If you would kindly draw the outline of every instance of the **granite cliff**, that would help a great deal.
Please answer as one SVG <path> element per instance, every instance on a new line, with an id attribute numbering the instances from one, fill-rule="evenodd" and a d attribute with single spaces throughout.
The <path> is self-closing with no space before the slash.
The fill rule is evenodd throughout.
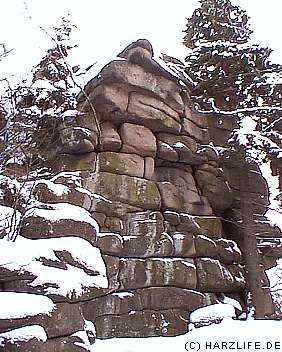
<path id="1" fill-rule="evenodd" d="M 78 114 L 66 114 L 64 119 L 56 122 L 57 139 L 48 150 L 46 164 L 49 173 L 29 183 L 34 205 L 23 214 L 18 210 L 15 214 L 15 224 L 20 223 L 20 231 L 15 242 L 7 242 L 5 231 L 1 235 L 0 284 L 0 297 L 11 297 L 14 314 L 0 314 L 0 350 L 7 351 L 87 351 L 96 338 L 154 336 L 171 336 L 186 333 L 190 311 L 214 303 L 225 294 L 241 302 L 242 306 L 246 304 L 244 296 L 246 280 L 240 223 L 242 216 L 240 174 L 247 164 L 227 146 L 228 136 L 237 123 L 227 116 L 216 116 L 197 112 L 190 100 L 185 85 L 154 61 L 152 48 L 146 40 L 135 42 L 120 54 L 120 59 L 111 62 L 103 68 L 99 75 L 90 81 L 78 97 Z M 256 222 L 256 233 L 262 238 L 280 236 L 280 232 L 267 224 L 264 216 L 268 203 L 268 187 L 256 164 L 250 164 L 252 179 L 248 192 Z M 13 194 L 2 179 L 2 210 L 12 215 Z M 30 299 L 42 299 L 42 309 L 22 312 L 19 306 Z M 24 339 L 23 329 L 33 329 L 34 334 Z"/>

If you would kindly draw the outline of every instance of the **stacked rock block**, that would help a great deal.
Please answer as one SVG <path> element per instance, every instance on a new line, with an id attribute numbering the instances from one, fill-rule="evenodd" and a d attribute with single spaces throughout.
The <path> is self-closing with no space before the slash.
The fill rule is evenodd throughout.
<path id="1" fill-rule="evenodd" d="M 59 352 L 61 342 L 71 352 L 89 348 L 92 342 L 88 326 L 94 322 L 98 338 L 124 336 L 168 336 L 186 333 L 190 312 L 199 307 L 214 303 L 224 293 L 237 298 L 243 291 L 245 284 L 241 253 L 235 241 L 230 240 L 221 220 L 221 215 L 233 209 L 234 195 L 226 170 L 222 166 L 222 159 L 211 144 L 207 117 L 194 111 L 190 103 L 188 95 L 176 79 L 154 61 L 150 44 L 145 41 L 138 41 L 121 53 L 122 60 L 115 60 L 105 66 L 98 76 L 88 83 L 78 99 L 79 114 L 66 113 L 59 127 L 60 141 L 53 145 L 48 163 L 51 173 L 25 186 L 32 191 L 32 209 L 19 209 L 22 214 L 21 231 L 14 245 L 21 246 L 21 241 L 28 248 L 34 248 L 35 256 L 19 259 L 16 264 L 7 260 L 0 263 L 1 291 L 45 295 L 60 309 L 71 310 L 69 314 L 62 313 L 59 319 L 71 321 L 75 326 L 66 331 L 59 324 L 50 332 L 47 323 L 28 317 L 1 326 L 4 334 L 14 329 L 38 324 L 47 332 L 36 351 L 52 350 L 54 345 Z M 8 200 L 10 190 L 7 186 L 3 194 Z"/>
<path id="2" fill-rule="evenodd" d="M 1 222 L 0 243 L 1 252 L 0 263 L 0 351 L 21 352 L 31 351 L 38 352 L 52 351 L 73 352 L 79 352 L 88 351 L 95 341 L 95 329 L 93 323 L 86 320 L 82 308 L 83 302 L 106 293 L 108 285 L 105 265 L 100 252 L 96 245 L 98 228 L 97 223 L 86 209 L 90 206 L 90 199 L 79 186 L 80 177 L 75 173 L 61 173 L 51 178 L 27 182 L 22 184 L 7 177 L 1 177 L 1 202 L 7 205 L 0 205 Z M 32 201 L 29 209 L 19 206 L 15 211 L 14 200 L 22 196 L 31 197 Z M 20 234 L 12 231 L 21 227 Z M 13 193 L 18 185 L 19 193 Z"/>
<path id="3" fill-rule="evenodd" d="M 187 92 L 167 73 L 163 72 L 154 61 L 149 47 L 136 43 L 126 51 L 125 60 L 115 60 L 108 64 L 97 77 L 90 81 L 79 98 L 79 107 L 85 119 L 92 119 L 94 106 L 99 121 L 102 134 L 91 157 L 95 164 L 86 169 L 82 181 L 92 198 L 90 212 L 100 226 L 97 242 L 106 263 L 111 293 L 89 301 L 82 306 L 86 318 L 96 323 L 97 337 L 104 338 L 119 336 L 170 336 L 186 332 L 190 311 L 214 302 L 220 293 L 239 294 L 244 288 L 245 282 L 240 251 L 235 242 L 226 239 L 219 215 L 232 206 L 233 195 L 225 174 L 219 166 L 219 157 L 215 149 L 209 145 L 210 139 L 206 117 L 198 114 L 191 108 Z M 89 159 L 90 154 L 70 158 L 77 161 L 78 166 Z"/>
<path id="4" fill-rule="evenodd" d="M 219 164 L 228 180 L 233 196 L 232 206 L 223 213 L 223 217 L 228 220 L 224 224 L 225 231 L 229 234 L 229 238 L 234 239 L 238 242 L 241 248 L 243 247 L 243 232 L 237 224 L 242 221 L 242 200 L 247 192 L 248 206 L 253 216 L 254 221 L 252 227 L 257 236 L 259 246 L 259 250 L 262 255 L 262 262 L 266 268 L 274 266 L 277 258 L 281 256 L 281 247 L 280 240 L 282 236 L 281 230 L 277 226 L 271 225 L 265 215 L 268 210 L 270 205 L 269 198 L 269 191 L 267 183 L 262 174 L 259 165 L 254 162 L 250 163 L 246 163 L 242 156 L 235 151 L 232 151 L 228 142 L 234 128 L 238 128 L 238 124 L 234 117 L 217 113 L 219 114 L 206 114 L 210 136 L 213 143 L 220 151 Z M 246 173 L 247 167 L 249 178 L 248 186 L 242 182 L 242 175 Z"/>

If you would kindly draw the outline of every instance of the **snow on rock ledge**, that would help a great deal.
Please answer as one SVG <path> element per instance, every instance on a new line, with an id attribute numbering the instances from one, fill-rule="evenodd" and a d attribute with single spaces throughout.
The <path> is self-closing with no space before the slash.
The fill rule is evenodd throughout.
<path id="1" fill-rule="evenodd" d="M 29 209 L 24 215 L 21 234 L 26 237 L 31 238 L 35 238 L 73 236 L 81 237 L 94 244 L 95 244 L 96 239 L 99 229 L 97 222 L 92 218 L 89 212 L 81 207 L 68 203 L 56 203 L 52 204 L 42 204 L 38 207 Z"/>
<path id="2" fill-rule="evenodd" d="M 0 240 L 1 253 L 0 266 L 0 279 L 7 280 L 6 287 L 11 290 L 16 290 L 46 294 L 51 296 L 60 300 L 71 300 L 82 299 L 91 293 L 93 297 L 94 292 L 98 293 L 99 289 L 103 289 L 108 287 L 105 265 L 98 248 L 94 247 L 84 239 L 76 237 L 68 237 L 32 240 L 19 236 L 15 242 L 6 241 L 6 238 Z M 11 282 L 8 279 L 7 270 L 14 278 Z M 29 280 L 25 280 L 28 275 Z"/>
<path id="3" fill-rule="evenodd" d="M 32 325 L 19 328 L 0 334 L 0 348 L 5 347 L 7 351 L 18 351 L 19 345 L 25 344 L 25 346 L 30 345 L 30 347 L 34 347 L 42 344 L 47 340 L 47 336 L 45 330 L 42 326 L 38 325 Z"/>
<path id="4" fill-rule="evenodd" d="M 53 302 L 50 298 L 43 296 L 24 293 L 8 292 L 0 292 L 0 319 L 6 319 L 23 318 L 27 316 L 34 316 L 38 314 L 47 314 L 51 313 L 55 306 Z"/>

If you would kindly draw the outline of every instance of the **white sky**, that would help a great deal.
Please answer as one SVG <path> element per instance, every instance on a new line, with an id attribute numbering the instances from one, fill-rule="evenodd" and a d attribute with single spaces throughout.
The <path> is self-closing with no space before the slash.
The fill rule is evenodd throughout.
<path id="1" fill-rule="evenodd" d="M 23 75 L 39 62 L 50 44 L 49 38 L 37 26 L 41 25 L 48 30 L 48 26 L 57 25 L 60 17 L 70 14 L 72 20 L 79 26 L 74 39 L 79 45 L 79 49 L 73 57 L 73 64 L 88 65 L 96 61 L 100 63 L 96 68 L 98 70 L 129 43 L 139 38 L 148 38 L 152 43 L 156 53 L 164 52 L 170 55 L 183 59 L 187 50 L 182 44 L 183 31 L 186 23 L 186 17 L 190 17 L 193 11 L 199 4 L 197 0 L 145 0 L 139 1 L 125 0 L 27 0 L 0 0 L 0 43 L 4 42 L 13 52 L 6 60 L 2 60 L 0 68 L 0 76 Z M 274 51 L 272 58 L 276 63 L 282 63 L 282 47 L 280 43 L 279 28 L 282 6 L 282 2 L 278 0 L 259 1 L 255 0 L 233 0 L 233 4 L 237 4 L 246 9 L 251 21 L 254 32 L 253 39 L 257 44 L 270 46 Z M 32 19 L 27 17 L 31 15 Z"/>
<path id="2" fill-rule="evenodd" d="M 187 50 L 182 44 L 183 31 L 186 23 L 186 17 L 190 17 L 193 11 L 198 5 L 198 0 L 138 0 L 47 0 L 25 0 L 33 20 L 29 19 L 23 0 L 1 0 L 0 5 L 0 42 L 6 43 L 9 48 L 14 48 L 13 55 L 2 61 L 2 75 L 4 70 L 16 74 L 27 71 L 40 60 L 45 50 L 50 46 L 47 36 L 37 27 L 38 23 L 46 28 L 59 23 L 58 18 L 69 13 L 78 27 L 75 39 L 79 45 L 80 49 L 77 53 L 75 64 L 87 65 L 97 61 L 107 62 L 127 45 L 139 38 L 146 38 L 151 41 L 156 52 L 164 52 L 170 55 L 183 59 Z M 273 60 L 278 63 L 282 63 L 282 48 L 279 28 L 282 6 L 282 2 L 278 0 L 259 1 L 255 0 L 232 0 L 233 4 L 237 4 L 246 9 L 251 21 L 254 32 L 254 42 L 263 45 L 268 45 L 274 50 Z"/>

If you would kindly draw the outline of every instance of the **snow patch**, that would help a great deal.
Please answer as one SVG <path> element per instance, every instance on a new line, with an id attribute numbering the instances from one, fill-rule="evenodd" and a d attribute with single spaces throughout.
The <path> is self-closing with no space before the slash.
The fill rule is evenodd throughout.
<path id="1" fill-rule="evenodd" d="M 93 287 L 98 288 L 108 288 L 108 283 L 106 273 L 106 268 L 99 249 L 93 246 L 87 241 L 81 238 L 68 236 L 69 237 L 30 240 L 18 235 L 16 242 L 7 241 L 6 238 L 0 240 L 1 255 L 0 260 L 0 266 L 11 271 L 19 271 L 29 273 L 35 276 L 34 280 L 30 284 L 31 287 L 42 286 L 46 287 L 45 292 L 47 294 L 59 295 L 71 298 L 72 296 L 79 297 Z M 50 266 L 46 266 L 40 259 L 44 259 L 60 263 L 60 261 L 56 255 L 55 251 L 68 252 L 73 260 L 77 262 L 79 267 L 75 266 L 72 261 L 66 263 L 66 269 Z M 90 270 L 92 274 L 86 273 Z"/>
<path id="2" fill-rule="evenodd" d="M 5 206 L 0 205 L 0 232 L 3 232 L 2 231 L 9 236 L 10 240 L 12 235 L 16 233 L 20 223 L 21 217 L 21 213 L 17 210 L 13 208 Z"/>
<path id="3" fill-rule="evenodd" d="M 235 310 L 233 306 L 229 304 L 214 304 L 204 307 L 200 308 L 192 312 L 190 316 L 190 322 L 193 323 L 204 321 L 216 318 L 222 319 L 227 318 L 232 318 L 236 317 Z"/>
<path id="4" fill-rule="evenodd" d="M 48 206 L 46 203 L 45 208 L 31 208 L 25 213 L 25 217 L 33 216 L 36 217 L 36 216 L 44 218 L 47 220 L 54 222 L 67 219 L 70 219 L 75 221 L 88 223 L 95 228 L 97 233 L 99 232 L 99 228 L 97 222 L 93 219 L 88 211 L 81 207 L 68 203 L 53 203 L 55 204 L 48 203 Z"/>
<path id="5" fill-rule="evenodd" d="M 23 342 L 27 342 L 33 339 L 38 339 L 36 340 L 44 342 L 47 340 L 47 336 L 45 331 L 43 327 L 39 325 L 30 325 L 23 327 L 19 328 L 3 333 L 0 334 L 0 346 L 4 346 L 7 342 L 11 344 L 16 344 L 16 345 Z"/>
<path id="6" fill-rule="evenodd" d="M 26 293 L 10 292 L 0 292 L 0 319 L 13 319 L 24 318 L 28 316 L 34 316 L 40 314 L 50 314 L 55 306 L 52 300 L 45 296 L 33 294 Z"/>

